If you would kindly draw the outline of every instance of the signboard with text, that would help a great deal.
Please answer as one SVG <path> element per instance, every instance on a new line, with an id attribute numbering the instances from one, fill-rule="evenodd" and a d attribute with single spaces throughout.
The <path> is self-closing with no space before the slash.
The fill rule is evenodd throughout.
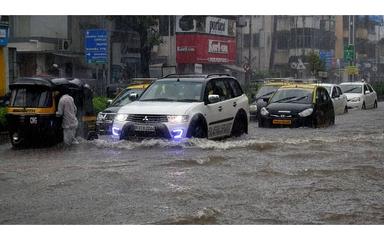
<path id="1" fill-rule="evenodd" d="M 8 27 L 6 26 L 0 26 L 0 46 L 7 46 L 8 42 Z"/>
<path id="2" fill-rule="evenodd" d="M 103 29 L 91 29 L 86 31 L 85 36 L 85 50 L 86 62 L 89 63 L 98 63 L 103 64 L 107 63 L 108 59 L 108 40 L 107 31 Z"/>
<path id="3" fill-rule="evenodd" d="M 176 37 L 176 59 L 177 63 L 189 64 L 202 63 L 210 63 L 215 64 L 219 63 L 232 64 L 235 62 L 236 52 L 236 43 L 235 38 L 214 35 L 200 34 L 178 34 Z"/>

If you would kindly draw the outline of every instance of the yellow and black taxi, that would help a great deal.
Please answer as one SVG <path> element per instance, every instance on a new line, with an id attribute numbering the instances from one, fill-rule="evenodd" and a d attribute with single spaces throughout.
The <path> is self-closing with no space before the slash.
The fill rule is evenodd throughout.
<path id="1" fill-rule="evenodd" d="M 64 89 L 69 91 L 74 100 L 77 107 L 77 116 L 79 123 L 77 135 L 87 139 L 96 138 L 95 125 L 96 118 L 93 107 L 92 100 L 93 94 L 91 89 L 79 79 L 56 78 L 44 77 L 25 77 L 19 79 L 14 83 L 10 84 L 11 96 L 6 116 L 8 123 L 8 127 L 11 143 L 15 148 L 30 146 L 38 143 L 49 144 L 57 143 L 62 141 L 62 130 L 61 126 L 62 118 L 56 116 L 58 102 Z"/>
<path id="2" fill-rule="evenodd" d="M 255 96 L 252 100 L 251 104 L 250 105 L 250 116 L 252 120 L 258 120 L 260 116 L 260 110 L 267 105 L 269 100 L 278 89 L 282 86 L 293 83 L 291 78 L 274 78 L 272 79 L 266 79 L 265 83 L 258 89 Z"/>
<path id="3" fill-rule="evenodd" d="M 143 82 L 139 82 L 131 84 L 119 93 L 112 101 L 106 109 L 98 113 L 97 117 L 96 124 L 97 133 L 101 135 L 112 135 L 112 127 L 113 121 L 119 109 L 123 106 L 132 102 L 132 96 L 136 94 L 138 95 L 133 98 L 138 98 L 141 94 L 153 81 L 145 81 Z"/>
<path id="4" fill-rule="evenodd" d="M 292 84 L 280 87 L 270 99 L 266 107 L 261 108 L 260 112 L 259 127 L 298 127 L 302 126 L 313 127 L 323 127 L 333 125 L 335 121 L 334 111 L 332 101 L 327 91 L 324 87 L 307 84 Z"/>

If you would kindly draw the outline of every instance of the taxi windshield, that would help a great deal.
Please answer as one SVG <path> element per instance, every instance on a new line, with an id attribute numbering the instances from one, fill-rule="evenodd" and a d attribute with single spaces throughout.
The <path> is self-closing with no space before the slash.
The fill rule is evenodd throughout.
<path id="1" fill-rule="evenodd" d="M 52 105 L 52 94 L 51 92 L 46 90 L 47 89 L 31 88 L 20 88 L 12 90 L 11 97 L 10 106 L 15 107 L 51 107 Z"/>
<path id="2" fill-rule="evenodd" d="M 279 89 L 271 99 L 271 103 L 291 103 L 308 104 L 312 102 L 312 92 L 311 90 L 303 89 Z"/>

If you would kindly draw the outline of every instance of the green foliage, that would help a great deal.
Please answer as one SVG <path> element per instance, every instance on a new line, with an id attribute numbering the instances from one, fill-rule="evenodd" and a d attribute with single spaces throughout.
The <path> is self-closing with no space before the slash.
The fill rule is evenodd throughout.
<path id="1" fill-rule="evenodd" d="M 309 55 L 308 57 L 309 69 L 314 76 L 317 76 L 319 71 L 324 71 L 325 67 L 325 65 L 323 61 L 320 58 L 319 54 L 317 54 L 312 51 Z"/>
<path id="2" fill-rule="evenodd" d="M 108 98 L 100 96 L 98 97 L 94 97 L 93 100 L 92 100 L 95 112 L 97 114 L 107 108 L 108 104 Z"/>
<path id="3" fill-rule="evenodd" d="M 376 92 L 379 99 L 384 99 L 384 82 L 374 82 L 373 84 L 372 82 L 372 86 Z"/>
<path id="4" fill-rule="evenodd" d="M 128 15 L 124 16 L 113 16 L 107 17 L 114 21 L 119 26 L 120 30 L 114 33 L 113 38 L 118 38 L 123 39 L 127 32 L 132 30 L 137 32 L 139 36 L 140 42 L 141 69 L 142 73 L 144 77 L 149 77 L 149 65 L 151 57 L 151 50 L 153 46 L 160 45 L 162 42 L 159 32 L 158 28 L 159 22 L 159 16 L 141 16 L 133 15 L 131 16 Z"/>
<path id="5" fill-rule="evenodd" d="M 4 107 L 0 107 L 0 130 L 5 130 L 7 125 L 6 117 L 5 116 L 6 112 L 6 108 Z"/>

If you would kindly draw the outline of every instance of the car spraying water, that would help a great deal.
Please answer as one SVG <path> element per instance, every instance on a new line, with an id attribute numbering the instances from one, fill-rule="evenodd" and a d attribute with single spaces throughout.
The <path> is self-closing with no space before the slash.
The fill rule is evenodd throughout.
<path id="1" fill-rule="evenodd" d="M 82 140 L 80 144 L 66 149 L 59 145 L 51 148 L 29 149 L 14 151 L 9 143 L 0 145 L 0 224 L 7 224 L 384 224 L 384 218 L 384 182 L 383 167 L 384 151 L 382 147 L 384 143 L 384 105 L 379 103 L 378 109 L 351 112 L 336 116 L 335 126 L 327 128 L 284 128 L 270 129 L 258 128 L 256 123 L 250 123 L 249 134 L 218 141 L 191 138 L 181 141 L 165 140 L 117 141 L 105 136 L 93 141 Z"/>

